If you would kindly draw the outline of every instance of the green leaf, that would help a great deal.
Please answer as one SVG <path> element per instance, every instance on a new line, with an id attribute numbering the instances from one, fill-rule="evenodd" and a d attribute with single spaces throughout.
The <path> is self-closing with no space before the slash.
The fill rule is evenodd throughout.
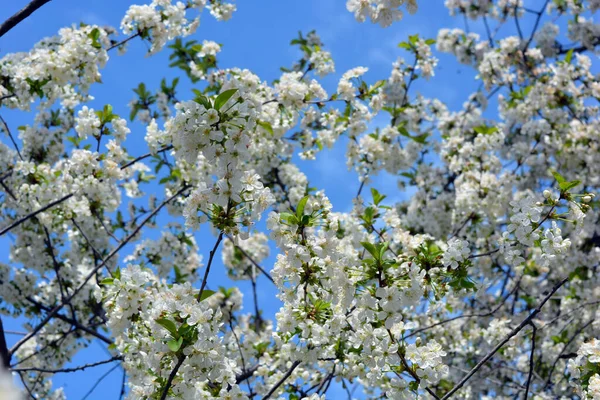
<path id="1" fill-rule="evenodd" d="M 215 101 L 214 107 L 216 110 L 220 110 L 223 105 L 236 93 L 238 89 L 231 89 L 225 91 L 218 95 L 218 96 Z"/>
<path id="2" fill-rule="evenodd" d="M 99 284 L 104 285 L 112 285 L 114 282 L 114 278 L 105 278 L 99 282 L 101 283 Z"/>
<path id="3" fill-rule="evenodd" d="M 210 109 L 212 106 L 208 98 L 205 97 L 199 90 L 195 89 L 193 89 L 193 91 L 196 95 L 194 101 L 202 105 L 207 109 Z"/>
<path id="4" fill-rule="evenodd" d="M 383 259 L 383 257 L 389 246 L 389 243 L 387 242 L 385 242 L 381 244 L 379 250 L 379 259 Z"/>
<path id="5" fill-rule="evenodd" d="M 166 318 L 160 318 L 156 320 L 156 322 L 170 332 L 173 337 L 175 338 L 179 338 L 179 335 L 177 327 L 174 322 Z"/>
<path id="6" fill-rule="evenodd" d="M 570 64 L 572 60 L 574 49 L 570 49 L 567 53 L 565 57 L 565 62 L 568 64 Z"/>
<path id="7" fill-rule="evenodd" d="M 202 294 L 200 297 L 200 301 L 202 301 L 208 298 L 217 292 L 214 292 L 216 291 L 206 289 L 204 290 L 203 290 Z"/>
<path id="8" fill-rule="evenodd" d="M 288 212 L 284 212 L 280 214 L 280 217 L 281 221 L 286 223 L 290 225 L 297 225 L 298 223 L 298 218 L 293 214 Z"/>
<path id="9" fill-rule="evenodd" d="M 480 134 L 482 134 L 487 135 L 492 134 L 498 131 L 498 128 L 496 127 L 489 127 L 485 125 L 479 125 L 481 126 L 474 127 L 474 131 Z"/>
<path id="10" fill-rule="evenodd" d="M 375 188 L 371 188 L 371 192 L 373 200 L 373 202 L 376 206 L 388 196 L 384 195 L 381 195 Z"/>
<path id="11" fill-rule="evenodd" d="M 304 214 L 304 210 L 309 197 L 310 196 L 304 196 L 298 203 L 296 211 L 296 215 L 299 220 Z"/>
<path id="12" fill-rule="evenodd" d="M 263 128 L 268 131 L 272 136 L 274 133 L 272 126 L 269 122 L 261 121 L 257 121 L 257 125 L 261 126 Z"/>
<path id="13" fill-rule="evenodd" d="M 408 50 L 410 50 L 412 48 L 410 44 L 406 42 L 402 42 L 398 44 L 398 47 Z"/>
<path id="14" fill-rule="evenodd" d="M 411 139 L 416 142 L 422 144 L 427 144 L 426 138 L 427 139 L 429 135 L 428 133 L 425 133 L 420 135 L 414 136 L 412 136 Z"/>
<path id="15" fill-rule="evenodd" d="M 316 139 L 315 142 L 316 145 L 319 150 L 322 151 L 323 149 L 323 145 L 320 139 Z"/>
<path id="16" fill-rule="evenodd" d="M 183 342 L 183 337 L 178 337 L 180 338 L 176 340 L 174 339 L 169 340 L 167 343 L 168 346 L 171 351 L 176 352 L 180 349 Z"/>
<path id="17" fill-rule="evenodd" d="M 376 247 L 372 244 L 368 242 L 361 242 L 361 243 L 366 250 L 371 254 L 373 258 L 378 260 L 379 254 Z"/>
<path id="18" fill-rule="evenodd" d="M 566 181 L 563 176 L 558 173 L 559 172 L 553 171 L 552 170 L 552 174 L 555 179 L 559 185 L 562 183 L 566 182 Z"/>
<path id="19" fill-rule="evenodd" d="M 91 40 L 92 38 L 92 47 L 99 49 L 101 48 L 101 45 L 99 41 L 100 31 L 99 32 L 98 28 L 95 28 L 87 35 Z"/>
<path id="20" fill-rule="evenodd" d="M 434 39 L 428 39 L 424 42 L 428 45 L 432 45 L 436 43 L 436 40 Z"/>
<path id="21" fill-rule="evenodd" d="M 579 180 L 574 180 L 576 181 L 564 182 L 559 183 L 560 190 L 565 192 L 575 187 L 581 183 L 581 181 Z"/>
<path id="22" fill-rule="evenodd" d="M 135 118 L 139 110 L 139 108 L 138 104 L 134 104 L 132 108 L 129 117 L 131 122 L 132 121 L 135 119 Z"/>
<path id="23" fill-rule="evenodd" d="M 419 35 L 417 34 L 413 35 L 410 35 L 409 38 L 409 42 L 414 45 L 416 45 L 416 44 L 419 39 Z"/>

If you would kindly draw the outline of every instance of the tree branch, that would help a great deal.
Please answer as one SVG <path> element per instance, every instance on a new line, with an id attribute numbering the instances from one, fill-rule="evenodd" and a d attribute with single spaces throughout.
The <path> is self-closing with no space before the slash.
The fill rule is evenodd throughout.
<path id="1" fill-rule="evenodd" d="M 0 318 L 0 355 L 3 367 L 7 369 L 8 370 L 10 366 L 10 354 L 7 345 L 5 337 L 5 333 L 1 317 Z"/>
<path id="2" fill-rule="evenodd" d="M 0 37 L 1 37 L 17 25 L 28 17 L 34 12 L 45 4 L 52 0 L 33 0 L 27 5 L 22 9 L 6 20 L 0 27 Z"/>
<path id="3" fill-rule="evenodd" d="M 165 385 L 165 387 L 162 394 L 160 398 L 160 400 L 164 400 L 167 398 L 168 392 L 177 373 L 179 369 L 183 363 L 186 357 L 185 355 L 180 355 L 182 356 L 179 356 L 177 364 L 171 372 Z"/>
<path id="4" fill-rule="evenodd" d="M 213 260 L 217 249 L 223 238 L 223 232 L 221 231 L 213 248 L 210 252 L 209 259 L 205 272 L 199 293 L 198 292 L 197 301 L 199 302 L 201 301 L 203 292 L 206 286 L 208 277 Z"/>
<path id="5" fill-rule="evenodd" d="M 32 331 L 13 346 L 10 350 L 10 354 L 12 355 L 24 344 L 39 332 L 53 317 L 81 291 L 92 277 L 115 255 L 134 237 L 135 237 L 145 224 L 161 210 L 165 205 L 188 189 L 189 185 L 184 185 L 179 191 L 164 201 L 151 212 L 130 235 L 129 235 L 106 257 L 104 261 L 99 264 L 85 277 L 83 281 L 72 294 L 59 304 L 52 309 L 46 316 Z"/>
<path id="6" fill-rule="evenodd" d="M 496 352 L 500 350 L 511 338 L 515 336 L 540 312 L 542 308 L 555 292 L 568 281 L 568 276 L 554 286 L 550 292 L 530 314 L 515 328 L 490 352 L 480 361 L 471 370 L 461 381 L 442 398 L 442 400 L 447 400 L 463 386 L 486 362 L 494 356 Z"/>
<path id="7" fill-rule="evenodd" d="M 74 196 L 74 192 L 64 196 L 31 213 L 19 219 L 0 231 L 0 236 L 1 236 L 30 219 L 47 210 L 65 201 Z"/>
<path id="8" fill-rule="evenodd" d="M 530 324 L 533 330 L 532 332 L 531 347 L 530 357 L 529 370 L 528 378 L 526 383 L 526 387 L 525 391 L 524 400 L 526 400 L 528 396 L 533 373 L 534 369 L 534 354 L 536 343 L 535 341 L 536 337 L 536 333 L 537 329 L 536 325 L 532 322 L 528 323 Z"/>
<path id="9" fill-rule="evenodd" d="M 267 279 L 273 283 L 275 282 L 268 272 L 259 265 L 245 250 L 236 244 L 232 237 L 228 234 L 224 234 L 240 252 L 258 269 Z"/>
<path id="10" fill-rule="evenodd" d="M 291 375 L 301 362 L 302 361 L 294 361 L 294 362 L 290 368 L 284 375 L 270 390 L 263 398 L 263 400 L 266 400 L 270 398 L 275 392 Z"/>
<path id="11" fill-rule="evenodd" d="M 85 370 L 85 369 L 90 368 L 109 363 L 122 360 L 122 356 L 116 356 L 109 359 L 93 363 L 86 364 L 81 366 L 70 368 L 57 369 L 51 370 L 53 369 L 35 368 L 36 367 L 28 368 L 12 368 L 11 371 L 14 372 L 28 372 L 32 371 L 32 372 L 55 373 L 67 373 Z"/>

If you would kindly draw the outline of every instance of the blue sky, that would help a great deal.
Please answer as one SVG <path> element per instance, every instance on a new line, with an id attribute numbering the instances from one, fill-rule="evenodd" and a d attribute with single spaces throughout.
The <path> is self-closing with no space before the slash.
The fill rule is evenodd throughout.
<path id="1" fill-rule="evenodd" d="M 230 22 L 218 23 L 207 13 L 203 15 L 200 27 L 191 38 L 198 40 L 213 40 L 223 45 L 223 50 L 219 55 L 219 66 L 247 68 L 269 82 L 279 77 L 279 66 L 289 66 L 300 57 L 297 51 L 288 44 L 300 31 L 307 32 L 315 28 L 336 61 L 336 73 L 323 81 L 329 94 L 334 92 L 338 79 L 344 71 L 357 66 L 370 67 L 366 79 L 371 82 L 388 77 L 392 64 L 400 55 L 412 61 L 408 53 L 398 48 L 397 43 L 418 32 L 421 37 L 434 38 L 440 28 L 465 27 L 462 18 L 451 18 L 441 0 L 421 0 L 417 15 L 406 15 L 404 20 L 386 29 L 369 23 L 359 24 L 346 9 L 344 0 L 259 0 L 238 2 L 238 9 Z M 26 51 L 42 38 L 56 34 L 60 27 L 81 23 L 118 26 L 129 5 L 142 3 L 122 0 L 53 0 L 0 39 L 0 55 L 18 51 Z M 102 74 L 103 83 L 91 89 L 95 99 L 90 105 L 97 109 L 110 102 L 116 113 L 125 117 L 130 113 L 126 105 L 133 97 L 132 89 L 143 81 L 151 91 L 157 89 L 163 76 L 169 81 L 181 72 L 168 68 L 168 50 L 146 58 L 146 46 L 139 41 L 133 41 L 124 57 L 113 54 Z M 343 140 L 332 149 L 319 154 L 316 161 L 299 163 L 313 186 L 327 191 L 336 211 L 348 211 L 359 184 L 354 171 L 347 171 L 344 156 L 346 146 Z M 457 64 L 450 55 L 436 54 L 440 61 L 434 79 L 413 84 L 414 92 L 439 99 L 456 111 L 478 85 L 470 68 Z M 110 366 L 101 366 L 92 371 L 56 376 L 54 380 L 57 385 L 64 385 L 68 399 L 80 399 Z M 110 374 L 88 399 L 116 398 L 120 390 L 121 372 L 118 368 Z M 260 279 L 259 303 L 267 316 L 273 317 L 279 306 L 274 299 L 275 290 L 265 278 Z M 406 195 L 397 188 L 396 179 L 388 176 L 376 177 L 373 185 L 392 199 L 399 200 Z M 73 366 L 108 358 L 102 344 L 94 343 L 74 359 Z M 141 154 L 146 152 L 142 146 L 145 128 L 133 122 L 129 145 L 131 154 Z M 31 123 L 31 115 L 1 109 L 0 113 L 15 132 L 17 126 Z M 219 261 L 211 271 L 210 287 L 231 286 Z M 196 236 L 205 260 L 215 241 L 206 226 Z M 0 10 L 0 20 L 4 20 L 26 4 L 25 0 L 5 0 Z M 7 262 L 10 237 L 1 237 L 0 242 L 0 261 Z M 178 98 L 187 99 L 193 86 L 182 76 Z M 251 286 L 243 283 L 239 287 L 245 294 L 247 309 L 251 309 Z M 21 330 L 19 321 L 5 321 L 6 329 Z M 470 22 L 470 29 L 483 35 L 483 25 Z M 540 8 L 541 1 L 531 0 L 525 3 L 535 9 Z M 512 33 L 513 25 L 500 31 L 500 37 Z M 272 269 L 273 256 L 263 263 L 267 270 Z M 524 21 L 523 31 L 528 34 L 531 21 Z M 387 121 L 381 116 L 373 124 L 384 125 Z M 19 337 L 8 336 L 9 345 Z"/>

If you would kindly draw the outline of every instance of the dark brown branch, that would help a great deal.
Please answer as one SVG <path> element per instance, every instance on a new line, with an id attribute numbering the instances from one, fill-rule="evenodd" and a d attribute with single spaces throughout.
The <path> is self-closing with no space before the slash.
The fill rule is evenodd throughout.
<path id="1" fill-rule="evenodd" d="M 290 368 L 284 375 L 270 390 L 263 398 L 263 400 L 266 400 L 270 398 L 276 391 L 291 375 L 301 362 L 302 361 L 294 361 L 294 362 Z"/>
<path id="2" fill-rule="evenodd" d="M 517 335 L 525 326 L 529 324 L 540 311 L 545 304 L 554 294 L 560 288 L 568 281 L 568 276 L 556 284 L 548 294 L 528 316 L 499 343 L 481 360 L 470 371 L 467 375 L 462 378 L 460 382 L 443 397 L 442 400 L 447 400 L 455 393 L 490 359 L 513 337 Z"/>
<path id="3" fill-rule="evenodd" d="M 259 368 L 259 364 L 256 365 L 247 369 L 242 373 L 241 374 L 236 376 L 236 383 L 239 384 L 252 377 L 255 371 Z"/>
<path id="4" fill-rule="evenodd" d="M 77 289 L 63 301 L 52 309 L 46 316 L 30 333 L 15 344 L 10 350 L 11 355 L 15 353 L 20 347 L 34 336 L 67 304 L 82 290 L 90 279 L 113 257 L 134 237 L 135 237 L 145 224 L 152 218 L 167 204 L 176 197 L 180 195 L 190 187 L 186 185 L 169 198 L 165 200 L 150 213 L 131 234 L 126 237 L 110 254 L 87 275 Z"/>
<path id="5" fill-rule="evenodd" d="M 533 322 L 529 322 L 532 328 L 531 350 L 530 354 L 529 371 L 528 378 L 526 383 L 526 387 L 525 391 L 524 400 L 526 400 L 528 397 L 531 382 L 534 370 L 534 354 L 536 343 L 535 343 L 537 327 Z"/>
<path id="6" fill-rule="evenodd" d="M 85 370 L 85 369 L 90 368 L 109 363 L 122 360 L 122 356 L 115 356 L 110 359 L 97 362 L 93 363 L 86 364 L 81 366 L 71 368 L 55 369 L 33 368 L 14 368 L 10 370 L 13 372 L 29 372 L 56 373 L 68 373 Z"/>
<path id="7" fill-rule="evenodd" d="M 64 315 L 56 313 L 55 317 L 65 322 L 71 324 L 75 329 L 83 331 L 107 344 L 113 344 L 113 341 L 109 338 L 88 327 L 83 325 L 77 321 L 70 318 Z M 38 302 L 34 299 L 28 296 L 26 299 L 40 309 L 46 311 L 51 311 L 50 308 Z"/>
<path id="8" fill-rule="evenodd" d="M 30 219 L 47 210 L 67 200 L 74 196 L 73 192 L 60 198 L 50 203 L 34 212 L 27 215 L 19 219 L 7 227 L 0 231 L 0 236 L 1 236 Z"/>
<path id="9" fill-rule="evenodd" d="M 121 170 L 125 169 L 134 164 L 146 158 L 150 157 L 154 154 L 152 153 L 147 153 L 134 159 L 120 167 Z M 156 153 L 157 154 L 173 149 L 173 145 L 170 145 L 158 150 Z"/>
<path id="10" fill-rule="evenodd" d="M 139 36 L 140 36 L 140 32 L 137 33 L 127 38 L 120 42 L 118 42 L 114 44 L 107 48 L 107 52 L 108 51 L 123 45 L 127 43 L 129 41 Z"/>
<path id="11" fill-rule="evenodd" d="M 273 283 L 275 282 L 268 272 L 259 265 L 245 250 L 239 246 L 235 244 L 235 242 L 232 237 L 228 234 L 224 234 L 240 252 L 262 273 L 265 277 Z"/>
<path id="12" fill-rule="evenodd" d="M 5 333 L 1 317 L 0 318 L 0 355 L 3 367 L 7 370 L 10 366 L 10 354 L 7 345 L 5 337 Z"/>
<path id="13" fill-rule="evenodd" d="M 52 0 L 33 0 L 27 5 L 22 9 L 6 20 L 0 27 L 0 37 L 1 37 L 17 25 L 28 17 L 34 12 L 45 4 Z"/>
<path id="14" fill-rule="evenodd" d="M 596 320 L 593 318 L 578 329 L 568 341 L 564 346 L 560 353 L 555 359 L 548 373 L 548 377 L 544 385 L 544 389 L 551 384 L 552 375 L 555 369 L 558 362 L 567 349 L 573 342 L 588 326 L 592 324 Z"/>
<path id="15" fill-rule="evenodd" d="M 4 129 L 7 133 L 21 161 L 25 161 L 16 142 L 8 126 L 8 125 L 1 115 L 0 116 L 0 122 L 4 125 Z"/>
<path id="16" fill-rule="evenodd" d="M 462 315 L 457 316 L 444 320 L 438 322 L 433 324 L 416 330 L 412 332 L 408 335 L 404 336 L 404 340 L 419 333 L 440 325 L 446 324 L 455 320 L 466 318 L 481 317 L 486 317 L 492 315 L 501 308 L 517 289 L 519 287 L 517 283 L 510 293 L 508 293 L 496 307 L 490 311 L 485 313 L 481 313 Z"/>
<path id="17" fill-rule="evenodd" d="M 120 366 L 117 364 L 106 372 L 106 373 L 99 377 L 98 379 L 95 383 L 81 400 L 86 400 L 96 388 L 100 383 L 105 378 L 113 371 L 118 367 Z"/>
<path id="18" fill-rule="evenodd" d="M 164 400 L 167 398 L 168 392 L 177 373 L 179 369 L 183 363 L 186 357 L 185 355 L 180 355 L 182 356 L 179 356 L 177 364 L 171 372 L 165 385 L 165 387 L 162 394 L 160 398 L 160 400 Z"/>
<path id="19" fill-rule="evenodd" d="M 206 286 L 208 277 L 213 260 L 217 249 L 223 238 L 223 232 L 221 231 L 213 248 L 210 252 L 209 256 L 209 260 L 207 265 L 203 279 L 200 290 L 197 297 L 198 302 L 200 302 L 201 301 L 203 292 Z"/>

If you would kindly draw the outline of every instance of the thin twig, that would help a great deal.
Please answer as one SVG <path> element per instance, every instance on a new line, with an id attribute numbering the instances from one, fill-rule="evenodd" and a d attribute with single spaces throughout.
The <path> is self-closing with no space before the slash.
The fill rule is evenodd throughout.
<path id="1" fill-rule="evenodd" d="M 268 272 L 257 263 L 244 249 L 237 245 L 233 239 L 229 234 L 225 234 L 225 235 L 240 252 L 258 269 L 267 279 L 273 283 L 275 282 Z"/>
<path id="2" fill-rule="evenodd" d="M 203 279 L 200 290 L 197 297 L 197 301 L 199 302 L 201 301 L 203 292 L 206 286 L 208 277 L 213 260 L 218 247 L 221 242 L 223 238 L 224 233 L 221 231 L 213 248 L 210 252 L 209 256 L 209 260 L 207 265 Z"/>
<path id="3" fill-rule="evenodd" d="M 528 396 L 530 388 L 530 384 L 531 382 L 534 369 L 534 354 L 536 343 L 535 343 L 537 327 L 536 326 L 532 321 L 528 324 L 531 325 L 533 332 L 532 330 L 531 349 L 530 356 L 529 371 L 528 378 L 526 383 L 526 387 L 525 391 L 524 400 L 526 400 Z"/>
<path id="4" fill-rule="evenodd" d="M 25 161 L 16 142 L 8 126 L 8 125 L 1 115 L 0 116 L 0 122 L 4 125 L 4 129 L 7 133 L 21 161 Z"/>
<path id="5" fill-rule="evenodd" d="M 86 394 L 81 400 L 86 400 L 93 392 L 96 388 L 101 382 L 103 380 L 113 371 L 119 367 L 119 365 L 117 364 L 106 372 L 106 373 L 99 377 L 99 378 Z"/>
<path id="6" fill-rule="evenodd" d="M 123 45 L 136 37 L 140 36 L 140 32 L 137 32 L 137 33 L 127 38 L 120 42 L 114 44 L 107 48 L 107 51 L 111 50 L 115 48 Z"/>
<path id="7" fill-rule="evenodd" d="M 121 170 L 125 169 L 134 164 L 146 158 L 150 157 L 154 155 L 153 153 L 147 153 L 134 159 L 120 167 Z M 169 145 L 165 147 L 162 147 L 164 148 L 157 150 L 155 154 L 163 153 L 164 152 L 173 149 L 173 145 Z"/>
<path id="8" fill-rule="evenodd" d="M 165 200 L 148 215 L 133 232 L 129 235 L 107 256 L 103 262 L 99 264 L 91 271 L 88 274 L 83 281 L 73 293 L 58 305 L 53 308 L 46 316 L 30 333 L 15 344 L 10 350 L 11 355 L 15 353 L 20 347 L 38 333 L 54 316 L 80 292 L 91 278 L 113 257 L 134 237 L 135 237 L 145 224 L 152 218 L 167 204 L 176 197 L 180 195 L 190 187 L 188 185 L 184 185 L 181 189 L 169 198 Z"/>

